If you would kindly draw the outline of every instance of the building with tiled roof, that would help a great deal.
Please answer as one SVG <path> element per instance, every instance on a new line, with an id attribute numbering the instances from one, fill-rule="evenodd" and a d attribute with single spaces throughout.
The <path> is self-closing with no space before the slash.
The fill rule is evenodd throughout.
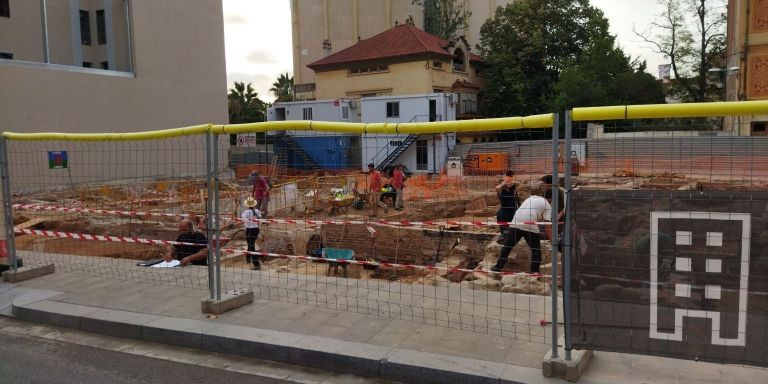
<path id="1" fill-rule="evenodd" d="M 458 94 L 458 115 L 476 115 L 486 83 L 482 73 L 483 60 L 473 53 L 466 40 L 460 38 L 456 41 L 446 41 L 408 24 L 396 26 L 308 65 L 315 73 L 316 87 L 311 97 L 321 100 L 334 99 L 357 99 L 361 97 L 413 95 L 441 92 Z M 297 98 L 302 99 L 302 94 L 297 92 Z"/>
<path id="2" fill-rule="evenodd" d="M 357 43 L 361 40 L 368 39 L 399 24 L 405 24 L 408 19 L 417 27 L 423 29 L 424 13 L 423 2 L 408 0 L 289 0 L 291 11 L 293 69 L 296 90 L 313 97 L 312 93 L 316 87 L 315 72 L 308 65 L 347 48 Z M 487 20 L 493 17 L 498 7 L 504 7 L 515 0 L 463 0 L 463 6 L 471 13 L 466 26 L 459 34 L 465 37 L 469 45 L 473 47 L 480 42 L 480 29 Z"/>

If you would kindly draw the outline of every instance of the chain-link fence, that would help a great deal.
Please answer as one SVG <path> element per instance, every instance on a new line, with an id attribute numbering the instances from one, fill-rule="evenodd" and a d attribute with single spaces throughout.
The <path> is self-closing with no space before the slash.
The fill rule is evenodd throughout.
<path id="1" fill-rule="evenodd" d="M 501 232 L 514 232 L 515 210 L 544 193 L 543 179 L 555 163 L 551 145 L 543 155 L 534 150 L 521 151 L 510 138 L 525 138 L 537 131 L 549 132 L 557 117 L 551 115 L 454 122 L 394 124 L 353 124 L 301 121 L 201 127 L 126 135 L 6 134 L 2 145 L 8 160 L 4 161 L 17 255 L 26 263 L 50 262 L 62 271 L 146 283 L 209 289 L 214 299 L 231 289 L 250 288 L 258 298 L 333 308 L 533 341 L 549 343 L 553 307 L 551 247 L 544 234 L 552 217 L 539 208 L 518 221 L 532 234 L 525 241 L 504 243 Z M 502 253 L 507 254 L 507 263 L 497 261 Z"/>
<path id="2" fill-rule="evenodd" d="M 768 265 L 761 255 L 766 209 L 767 167 L 763 138 L 733 136 L 727 128 L 754 123 L 750 115 L 766 111 L 764 102 L 693 105 L 610 107 L 567 112 L 563 141 L 559 129 L 551 130 L 553 140 L 529 140 L 559 123 L 556 115 L 454 122 L 395 124 L 352 124 L 298 121 L 222 126 L 202 126 L 160 132 L 118 135 L 3 134 L 1 149 L 4 200 L 9 248 L 17 263 L 53 262 L 62 271 L 146 283 L 209 289 L 213 299 L 230 289 L 249 288 L 260 298 L 371 314 L 556 345 L 560 330 L 565 332 L 566 360 L 574 347 L 758 365 L 766 364 Z M 565 302 L 560 311 L 559 281 L 561 272 Z M 248 147 L 230 145 L 247 141 Z"/>

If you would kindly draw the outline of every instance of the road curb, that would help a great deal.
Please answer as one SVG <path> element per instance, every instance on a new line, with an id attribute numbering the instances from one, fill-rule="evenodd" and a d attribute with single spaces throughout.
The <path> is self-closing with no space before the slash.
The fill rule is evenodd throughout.
<path id="1" fill-rule="evenodd" d="M 464 358 L 340 340 L 335 339 L 218 323 L 212 321 L 184 319 L 77 305 L 43 299 L 35 302 L 14 301 L 11 312 L 21 320 L 49 324 L 89 332 L 248 357 L 363 376 L 410 383 L 518 383 L 547 382 L 538 369 Z M 522 382 L 515 379 L 523 377 L 534 380 Z"/>

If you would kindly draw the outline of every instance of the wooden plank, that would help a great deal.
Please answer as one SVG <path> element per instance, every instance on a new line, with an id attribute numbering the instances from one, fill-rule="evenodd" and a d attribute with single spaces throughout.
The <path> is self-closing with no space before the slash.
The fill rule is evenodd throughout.
<path id="1" fill-rule="evenodd" d="M 27 229 L 34 226 L 46 221 L 50 219 L 51 218 L 45 218 L 37 217 L 39 218 L 34 218 L 23 223 L 15 226 L 13 227 L 20 229 Z"/>

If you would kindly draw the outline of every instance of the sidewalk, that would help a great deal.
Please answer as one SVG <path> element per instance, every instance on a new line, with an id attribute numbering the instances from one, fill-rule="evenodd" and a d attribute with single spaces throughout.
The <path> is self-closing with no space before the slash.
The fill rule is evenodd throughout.
<path id="1" fill-rule="evenodd" d="M 541 373 L 541 361 L 549 345 L 431 325 L 306 305 L 256 299 L 252 304 L 210 319 L 200 312 L 200 299 L 207 296 L 207 290 L 154 285 L 100 278 L 65 272 L 56 273 L 18 284 L 0 283 L 0 314 L 16 314 L 19 318 L 84 330 L 246 356 L 405 382 L 560 383 L 565 381 L 544 378 Z M 659 382 L 694 383 L 722 382 L 741 383 L 764 383 L 768 370 L 749 367 L 729 366 L 661 358 L 598 352 L 579 383 L 636 383 Z"/>

